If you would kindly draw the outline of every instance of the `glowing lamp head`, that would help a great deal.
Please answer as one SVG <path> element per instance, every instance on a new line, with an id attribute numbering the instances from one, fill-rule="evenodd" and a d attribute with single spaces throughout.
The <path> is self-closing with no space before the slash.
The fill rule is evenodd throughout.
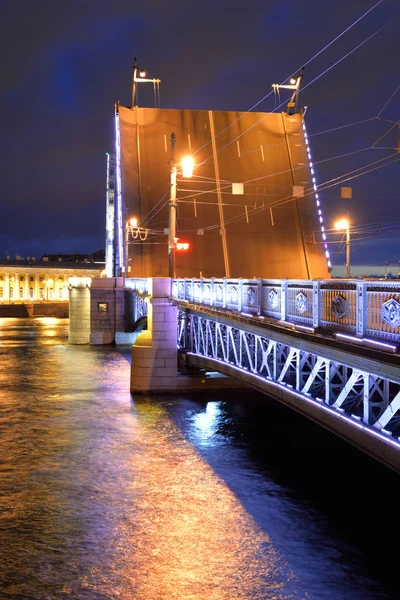
<path id="1" fill-rule="evenodd" d="M 291 77 L 289 82 L 291 85 L 295 85 L 297 81 L 297 79 L 293 77 Z"/>
<path id="2" fill-rule="evenodd" d="M 177 251 L 186 251 L 190 248 L 190 244 L 187 242 L 177 242 L 176 247 Z"/>
<path id="3" fill-rule="evenodd" d="M 146 71 L 144 69 L 140 69 L 139 74 L 140 77 L 143 78 L 146 76 Z"/>
<path id="4" fill-rule="evenodd" d="M 132 227 L 136 227 L 138 226 L 138 222 L 137 218 L 134 218 L 130 219 L 129 223 Z"/>
<path id="5" fill-rule="evenodd" d="M 347 231 L 349 228 L 349 221 L 346 219 L 339 219 L 335 224 L 335 229 L 339 231 Z"/>
<path id="6" fill-rule="evenodd" d="M 188 178 L 192 177 L 193 173 L 194 160 L 191 156 L 187 156 L 183 158 L 181 162 L 182 166 L 183 177 Z"/>

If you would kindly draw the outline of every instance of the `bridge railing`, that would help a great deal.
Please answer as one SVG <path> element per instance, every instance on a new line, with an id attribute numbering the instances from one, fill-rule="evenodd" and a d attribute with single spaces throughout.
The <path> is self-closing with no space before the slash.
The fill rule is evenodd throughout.
<path id="1" fill-rule="evenodd" d="M 390 341 L 400 342 L 400 281 L 386 280 L 280 280 L 213 278 L 209 279 L 172 279 L 172 298 L 213 307 L 235 311 L 249 315 L 256 315 L 314 328 L 327 329 L 363 338 L 364 336 Z"/>

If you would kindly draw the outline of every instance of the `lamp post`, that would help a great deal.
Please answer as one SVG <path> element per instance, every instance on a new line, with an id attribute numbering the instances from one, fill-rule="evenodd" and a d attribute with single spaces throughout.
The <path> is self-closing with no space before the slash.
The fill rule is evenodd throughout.
<path id="1" fill-rule="evenodd" d="M 138 95 L 137 90 L 137 83 L 153 83 L 155 100 L 155 105 L 159 104 L 159 92 L 161 80 L 156 78 L 146 78 L 146 73 L 145 69 L 140 69 L 137 65 L 137 60 L 135 56 L 134 61 L 133 70 L 132 93 L 132 110 L 137 104 Z"/>
<path id="2" fill-rule="evenodd" d="M 335 229 L 339 231 L 346 231 L 346 278 L 350 278 L 350 222 L 346 219 L 341 219 L 335 223 Z"/>
<path id="3" fill-rule="evenodd" d="M 177 163 L 175 159 L 175 149 L 176 137 L 173 132 L 171 135 L 171 155 L 169 163 L 170 171 L 170 194 L 169 209 L 168 232 L 168 273 L 170 278 L 175 278 L 176 275 L 175 268 L 176 234 L 176 209 L 177 205 L 176 201 L 177 181 Z M 193 163 L 193 157 L 184 157 L 181 162 L 184 177 L 189 179 L 192 175 Z"/>
<path id="4" fill-rule="evenodd" d="M 170 196 L 169 209 L 168 232 L 168 273 L 170 278 L 175 278 L 175 248 L 176 226 L 176 194 L 177 170 L 175 158 L 175 149 L 176 137 L 174 133 L 171 134 L 171 157 L 169 162 L 170 172 Z"/>

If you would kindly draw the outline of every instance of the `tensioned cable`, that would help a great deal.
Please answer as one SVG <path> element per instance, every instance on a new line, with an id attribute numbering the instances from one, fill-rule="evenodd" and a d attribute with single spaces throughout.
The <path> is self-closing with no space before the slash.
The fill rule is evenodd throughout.
<path id="1" fill-rule="evenodd" d="M 376 117 L 378 120 L 383 121 L 390 123 L 394 123 L 397 124 L 397 122 L 381 117 Z"/>
<path id="2" fill-rule="evenodd" d="M 384 28 L 392 22 L 392 21 L 383 26 L 340 59 L 330 67 L 306 85 L 303 89 L 304 90 L 334 67 L 341 62 L 377 34 Z M 384 0 L 380 0 L 376 4 L 367 11 L 358 19 L 318 53 L 303 65 L 305 66 L 311 62 L 326 49 L 341 37 L 381 3 Z M 226 128 L 219 133 L 216 137 L 220 135 L 246 114 L 252 110 L 273 92 L 270 92 L 240 117 Z M 238 139 L 248 131 L 261 122 L 265 117 L 247 129 L 234 139 L 229 142 L 229 143 L 216 152 L 218 153 L 224 149 L 229 145 Z M 197 150 L 194 154 L 196 154 L 211 142 L 207 142 L 204 146 Z M 147 221 L 149 216 L 155 207 L 153 207 L 148 215 L 143 218 Z M 159 201 L 156 206 L 163 200 L 168 192 L 167 191 Z M 201 166 L 211 158 L 210 157 L 197 166 Z M 286 103 L 285 101 L 278 106 L 276 110 Z"/>
<path id="3" fill-rule="evenodd" d="M 399 120 L 390 128 L 375 142 L 374 143 L 371 147 L 372 148 L 374 148 L 375 145 L 389 133 L 397 126 L 400 124 L 400 120 Z"/>
<path id="4" fill-rule="evenodd" d="M 326 49 L 341 37 L 381 3 L 384 0 L 379 0 L 376 4 L 367 11 L 358 19 L 318 53 L 303 65 L 305 66 L 311 62 Z M 335 66 L 340 62 L 346 58 L 353 52 L 382 30 L 386 25 L 385 25 L 346 55 L 308 84 L 302 89 L 304 89 L 310 85 Z M 216 136 L 217 138 L 220 135 L 259 104 L 273 92 L 271 92 L 258 102 L 245 113 Z M 245 133 L 251 129 L 264 119 L 261 120 L 246 130 L 224 147 L 217 151 L 217 154 L 231 143 L 235 141 Z M 196 154 L 203 148 L 211 142 L 207 142 L 204 146 L 197 150 L 194 154 Z M 154 206 L 148 215 L 143 218 L 148 222 L 148 217 L 154 209 Z M 156 206 L 163 200 L 168 192 L 167 191 L 159 201 Z M 276 109 L 280 108 L 286 102 L 282 102 Z M 199 166 L 207 162 L 210 158 L 202 162 Z M 392 22 L 391 20 L 387 25 Z"/>
<path id="5" fill-rule="evenodd" d="M 385 104 L 381 110 L 378 114 L 377 117 L 381 117 L 380 116 L 383 111 L 393 98 L 396 94 L 400 88 L 400 84 L 395 91 L 389 99 Z"/>
<path id="6" fill-rule="evenodd" d="M 304 166 L 300 166 L 293 169 L 287 169 L 283 171 L 265 175 L 242 182 L 248 185 L 256 185 L 252 182 L 274 177 L 288 173 L 297 170 L 304 169 Z M 333 157 L 328 158 L 321 161 L 314 162 L 314 166 L 315 165 L 346 157 L 354 154 L 366 151 L 371 149 L 370 146 L 362 149 L 354 151 Z M 195 198 L 202 195 L 216 193 L 216 189 L 211 190 L 204 190 L 195 193 L 184 196 L 178 199 L 178 202 L 185 199 L 190 198 Z M 231 187 L 232 183 L 233 182 L 229 182 L 226 186 L 222 186 L 221 190 L 227 189 Z M 291 186 L 283 184 L 282 187 L 291 187 Z M 384 157 L 378 161 L 384 160 L 388 157 Z M 275 188 L 278 184 L 273 184 Z M 260 193 L 259 195 L 264 195 Z"/>
<path id="7" fill-rule="evenodd" d="M 325 190 L 364 175 L 381 168 L 400 161 L 400 157 L 385 164 L 378 165 L 361 173 L 356 172 L 375 164 L 392 157 L 386 157 L 383 159 L 379 159 L 379 160 L 349 172 L 323 183 L 318 186 L 318 192 L 321 192 Z M 258 207 L 250 211 L 248 215 L 249 217 L 254 214 L 269 208 L 272 208 L 293 201 L 293 195 L 289 195 L 286 199 L 271 203 L 262 207 Z M 226 224 L 239 220 L 244 219 L 246 215 L 238 215 L 226 220 Z M 316 192 L 313 187 L 305 190 L 304 197 L 306 197 Z M 219 227 L 219 223 L 203 228 L 205 230 L 210 230 Z"/>
<path id="8" fill-rule="evenodd" d="M 193 199 L 203 195 L 211 194 L 216 192 L 215 188 L 214 190 L 207 190 L 189 194 L 180 198 L 177 202 L 183 201 L 191 198 Z M 272 203 L 265 205 L 265 208 L 270 208 L 278 205 L 287 201 L 293 201 L 293 195 L 282 198 L 276 201 L 276 203 Z M 319 161 L 313 164 L 318 164 L 322 162 L 326 162 L 352 154 L 370 149 L 369 147 L 360 150 L 330 158 Z M 366 165 L 354 171 L 351 171 L 338 177 L 343 177 L 356 171 L 378 163 L 390 158 L 391 157 L 384 157 Z M 264 179 L 287 173 L 291 171 L 290 169 L 284 171 L 268 175 L 261 177 Z M 147 221 L 152 220 L 166 205 L 169 202 L 169 198 Z M 230 188 L 231 184 L 221 187 L 222 193 L 227 193 L 222 190 Z M 318 187 L 318 192 L 325 191 L 320 187 L 325 184 L 320 184 Z M 254 180 L 250 180 L 243 183 L 249 184 Z M 335 180 L 330 180 L 324 183 L 329 183 Z M 260 193 L 259 196 L 265 196 L 265 194 Z M 296 167 L 296 169 L 305 168 L 303 167 Z M 162 197 L 164 198 L 168 192 Z M 314 191 L 312 187 L 310 190 Z M 287 187 L 286 185 L 281 187 Z M 261 178 L 256 178 L 256 180 Z M 159 202 L 156 206 L 161 202 Z M 236 205 L 232 205 L 233 207 Z"/>
<path id="9" fill-rule="evenodd" d="M 367 168 L 399 155 L 397 153 L 392 155 L 379 159 L 370 163 L 326 181 L 318 185 L 317 192 L 321 192 L 332 187 L 334 187 L 359 176 L 368 174 L 370 172 L 398 161 L 396 160 L 379 166 L 372 169 Z M 250 210 L 249 216 L 259 211 L 280 206 L 286 203 L 293 201 L 293 195 L 290 195 L 259 207 Z M 186 200 L 184 199 L 192 198 L 207 194 L 213 193 L 214 192 L 209 190 L 203 192 L 187 195 L 177 201 Z M 240 219 L 244 219 L 246 215 L 239 215 L 226 221 L 227 224 Z M 305 191 L 305 197 L 315 192 L 313 187 Z M 210 230 L 219 226 L 218 222 L 217 224 L 208 226 L 202 229 Z M 154 218 L 164 207 L 166 203 L 151 217 Z M 282 173 L 276 173 L 276 174 L 265 176 L 265 178 L 268 177 L 275 176 Z M 244 205 L 231 205 L 233 208 L 242 206 Z M 357 171 L 369 169 L 361 173 Z M 290 171 L 290 169 L 283 172 L 284 173 Z M 325 159 L 325 162 L 332 159 Z M 231 186 L 223 186 L 227 188 Z M 335 156 L 332 160 L 336 158 Z"/>
<path id="10" fill-rule="evenodd" d="M 321 77 L 327 73 L 345 59 L 379 33 L 386 27 L 393 22 L 394 18 L 380 28 L 359 44 L 346 54 L 307 84 L 303 86 L 302 91 L 314 83 Z M 260 119 L 250 126 L 229 142 L 224 146 L 217 151 L 217 155 L 218 154 L 234 142 L 240 138 L 246 133 L 261 123 L 266 117 L 266 115 Z M 212 158 L 212 155 L 197 165 L 196 168 L 202 166 Z M 287 102 L 285 101 L 276 108 L 279 108 Z M 270 112 L 276 112 L 276 109 Z"/>
<path id="11" fill-rule="evenodd" d="M 353 123 L 340 126 L 330 129 L 319 132 L 313 133 L 309 133 L 308 136 L 309 138 L 328 133 L 336 131 L 342 129 L 365 123 L 371 121 L 375 120 L 377 117 L 371 117 L 367 119 L 366 119 L 356 122 Z"/>
<path id="12" fill-rule="evenodd" d="M 400 227 L 400 221 L 395 221 L 390 224 L 381 223 L 381 222 L 374 221 L 369 223 L 354 225 L 351 226 L 351 232 L 359 234 L 366 233 L 378 230 L 384 230 L 389 229 L 393 227 Z M 325 228 L 325 233 L 337 233 L 337 230 L 334 228 Z M 319 229 L 314 230 L 308 230 L 304 233 L 315 233 L 319 234 L 321 233 Z"/>
<path id="13" fill-rule="evenodd" d="M 169 192 L 169 188 L 160 199 L 157 203 L 142 219 L 139 224 L 140 226 L 144 226 L 145 224 L 149 222 L 149 220 L 153 219 L 156 214 L 165 206 L 165 202 L 163 205 L 150 219 L 151 212 L 152 213 L 162 201 Z M 168 198 L 167 203 L 169 200 Z"/>
<path id="14" fill-rule="evenodd" d="M 371 118 L 323 131 L 309 134 L 308 138 L 315 136 L 320 135 L 364 123 L 375 119 L 378 117 L 373 117 Z M 315 165 L 323 163 L 328 161 L 337 159 L 370 149 L 372 147 L 368 147 L 353 152 L 347 153 L 319 161 L 314 162 Z M 149 220 L 151 214 L 168 193 L 168 190 L 159 201 L 148 213 L 139 224 L 142 225 Z M 204 183 L 216 183 L 216 179 L 214 178 L 203 176 L 196 174 L 195 178 L 205 179 Z M 287 142 L 280 142 L 280 143 L 267 146 L 263 146 L 264 149 L 268 149 L 285 144 Z M 258 178 L 254 178 L 253 180 L 249 180 L 243 183 L 251 184 L 250 182 L 259 180 L 274 175 L 268 175 Z M 241 153 L 244 154 L 259 151 L 258 147 L 257 149 Z M 195 179 L 191 179 L 192 183 L 203 183 Z M 231 184 L 232 182 L 225 180 L 219 180 L 223 183 Z M 274 174 L 275 175 L 281 174 L 291 171 L 289 170 Z M 214 193 L 211 189 L 209 192 L 202 192 L 205 193 Z M 300 169 L 304 167 L 295 167 Z M 393 148 L 384 148 L 387 149 L 395 149 Z M 192 197 L 196 197 L 194 193 Z"/>
<path id="15" fill-rule="evenodd" d="M 308 138 L 332 132 L 349 127 L 355 126 L 361 124 L 371 121 L 376 120 L 378 117 L 373 117 L 366 119 L 334 128 L 326 130 L 319 132 L 308 134 Z M 278 143 L 267 146 L 262 146 L 263 150 L 268 150 L 268 149 L 284 145 L 286 145 L 286 140 Z M 260 147 L 257 148 L 243 152 L 240 154 L 244 156 L 244 155 L 256 152 L 260 152 Z"/>
<path id="16" fill-rule="evenodd" d="M 364 18 L 380 4 L 381 4 L 383 0 L 379 0 L 378 2 L 364 13 L 330 42 L 323 48 L 300 67 L 293 72 L 289 77 L 283 80 L 284 81 L 288 80 L 297 73 L 302 68 L 308 65 L 344 35 Z M 242 115 L 239 117 L 219 133 L 215 138 L 215 139 L 219 137 L 223 133 L 260 104 L 270 96 L 274 92 L 270 91 L 270 92 L 257 102 Z M 209 141 L 196 151 L 194 154 L 195 155 L 208 145 L 211 142 Z M 286 102 L 282 102 L 271 112 L 274 112 Z"/>

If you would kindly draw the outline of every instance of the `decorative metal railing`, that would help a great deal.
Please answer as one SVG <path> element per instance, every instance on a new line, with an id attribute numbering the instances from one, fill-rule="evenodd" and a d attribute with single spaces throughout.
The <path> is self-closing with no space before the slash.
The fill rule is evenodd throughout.
<path id="1" fill-rule="evenodd" d="M 134 323 L 141 318 L 148 316 L 148 301 L 150 294 L 150 283 L 148 278 L 127 278 L 124 283 L 125 289 L 134 292 L 134 299 L 132 307 L 132 313 L 130 316 Z"/>
<path id="2" fill-rule="evenodd" d="M 141 294 L 149 294 L 149 288 L 151 279 L 147 278 L 125 278 L 125 288 L 130 289 L 137 292 Z"/>
<path id="3" fill-rule="evenodd" d="M 240 379 L 240 372 L 252 376 L 257 384 L 261 381 L 276 387 L 284 388 L 286 392 L 295 396 L 301 401 L 314 403 L 320 406 L 322 410 L 334 412 L 339 419 L 345 419 L 356 428 L 366 429 L 373 435 L 400 449 L 399 437 L 400 433 L 400 375 L 391 379 L 363 368 L 356 368 L 297 346 L 295 337 L 290 344 L 278 342 L 268 336 L 268 330 L 261 334 L 246 329 L 246 324 L 232 320 L 232 325 L 226 324 L 230 321 L 225 318 L 222 324 L 216 315 L 201 315 L 188 309 L 178 309 L 178 345 L 187 352 L 215 361 L 215 371 L 223 363 Z"/>
<path id="4" fill-rule="evenodd" d="M 305 326 L 352 334 L 361 340 L 364 336 L 385 341 L 400 342 L 400 281 L 386 280 L 282 280 L 230 279 L 176 279 L 172 281 L 172 298 L 250 315 L 262 316 Z"/>

